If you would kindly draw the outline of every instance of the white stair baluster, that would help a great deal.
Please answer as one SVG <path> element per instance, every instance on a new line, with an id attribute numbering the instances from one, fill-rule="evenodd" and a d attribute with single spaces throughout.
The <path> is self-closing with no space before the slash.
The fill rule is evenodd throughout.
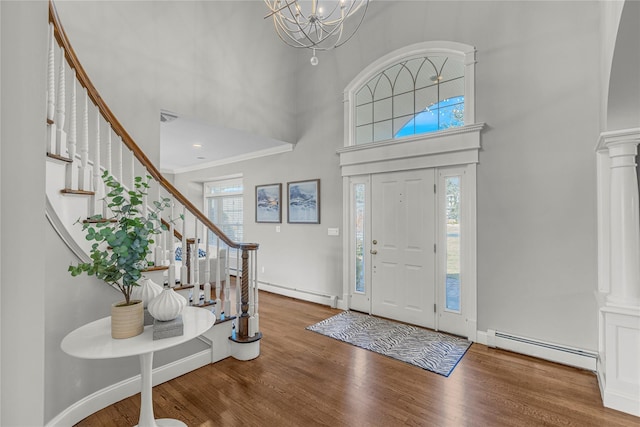
<path id="1" fill-rule="evenodd" d="M 194 263 L 193 261 L 192 277 L 192 281 L 194 285 L 194 305 L 198 305 L 200 302 L 200 295 L 199 260 L 199 235 L 198 230 L 199 226 L 199 222 L 197 218 L 194 218 L 195 226 L 194 246 L 193 255 Z"/>
<path id="2" fill-rule="evenodd" d="M 148 194 L 149 188 L 145 189 L 143 188 L 144 193 L 142 200 L 142 214 L 144 218 L 148 218 Z M 143 178 L 143 182 L 145 180 L 144 176 Z M 153 251 L 151 251 L 151 254 L 153 254 Z"/>
<path id="3" fill-rule="evenodd" d="M 174 202 L 171 198 L 170 205 L 170 221 L 168 241 L 171 242 L 169 254 L 169 262 L 168 279 L 168 283 L 170 287 L 175 287 L 176 283 L 175 282 L 176 277 L 175 264 L 175 252 L 173 243 L 174 239 L 174 232 L 175 228 L 174 223 Z"/>
<path id="4" fill-rule="evenodd" d="M 182 228 L 181 259 L 180 282 L 182 286 L 188 285 L 187 274 L 188 269 L 187 266 L 189 261 L 187 258 L 187 249 L 186 226 L 186 208 L 183 204 L 182 224 L 183 226 Z"/>
<path id="5" fill-rule="evenodd" d="M 54 120 L 55 118 L 55 57 L 54 42 L 55 38 L 54 33 L 54 26 L 50 22 L 49 27 L 48 65 L 47 72 L 47 143 L 46 152 L 54 154 L 55 152 L 55 147 L 56 125 Z"/>
<path id="6" fill-rule="evenodd" d="M 211 299 L 211 249 L 208 243 L 209 229 L 206 227 L 204 227 L 204 233 L 203 238 L 205 243 L 206 259 L 205 263 L 204 280 L 204 302 L 209 303 Z"/>
<path id="7" fill-rule="evenodd" d="M 80 167 L 78 181 L 78 189 L 88 191 L 90 188 L 90 181 L 88 164 L 89 146 L 89 142 L 88 111 L 88 96 L 87 89 L 84 87 L 84 105 L 82 125 L 82 139 L 80 147 L 81 166 Z"/>
<path id="8" fill-rule="evenodd" d="M 222 303 L 220 298 L 221 286 L 221 278 L 222 274 L 221 269 L 221 259 L 220 240 L 221 239 L 217 238 L 216 243 L 216 272 L 215 283 L 216 307 L 222 312 L 224 312 L 224 307 L 222 307 Z"/>
<path id="9" fill-rule="evenodd" d="M 119 136 L 118 153 L 118 178 L 117 178 L 119 183 L 123 183 L 123 163 L 124 165 L 123 158 L 123 146 L 124 144 L 121 138 Z"/>
<path id="10" fill-rule="evenodd" d="M 172 219 L 172 212 L 170 212 L 169 223 L 167 229 L 164 233 L 163 238 L 163 256 L 162 254 L 163 265 L 167 266 L 170 264 L 170 260 L 169 245 L 173 238 L 172 234 L 169 234 L 169 230 Z M 172 207 L 172 202 L 169 198 L 169 206 Z"/>
<path id="11" fill-rule="evenodd" d="M 106 157 L 105 168 L 109 173 L 109 174 L 113 176 L 112 163 L 112 129 L 110 125 L 109 124 L 108 128 L 106 144 Z"/>
<path id="12" fill-rule="evenodd" d="M 58 96 L 56 106 L 56 116 L 55 123 L 57 131 L 56 132 L 56 137 L 55 154 L 62 155 L 62 156 L 66 155 L 67 147 L 67 136 L 64 130 L 66 107 L 66 86 L 65 67 L 66 69 L 65 53 L 64 49 L 61 49 L 61 56 L 58 77 Z"/>
<path id="13" fill-rule="evenodd" d="M 66 166 L 65 177 L 65 188 L 69 189 L 76 188 L 74 186 L 77 181 L 78 164 L 75 160 L 76 153 L 77 131 L 77 117 L 76 81 L 75 70 L 73 70 L 73 83 L 71 89 L 69 134 L 68 143 L 68 154 L 72 162 Z"/>
<path id="14" fill-rule="evenodd" d="M 131 153 L 130 163 L 131 181 L 131 185 L 130 189 L 135 191 L 135 155 L 133 151 L 131 149 L 130 153 Z"/>
<path id="15" fill-rule="evenodd" d="M 163 237 L 165 237 L 165 233 L 161 232 L 155 240 L 154 258 L 154 262 L 156 266 L 160 266 L 164 265 L 164 250 Z M 161 188 L 158 184 L 157 189 L 157 194 L 156 201 L 161 202 Z M 158 212 L 158 218 L 160 219 L 162 216 L 162 212 Z"/>
<path id="16" fill-rule="evenodd" d="M 101 208 L 102 200 L 102 194 L 101 190 L 102 186 L 100 163 L 101 165 L 101 152 L 100 129 L 100 120 L 101 116 L 100 112 L 96 107 L 95 135 L 93 165 L 93 190 L 95 194 L 92 196 L 93 200 L 93 210 L 92 215 L 95 215 L 103 213 Z"/>
<path id="17" fill-rule="evenodd" d="M 230 247 L 228 246 L 226 247 L 225 258 L 225 288 L 224 297 L 225 295 L 224 311 L 227 316 L 231 316 L 231 311 L 230 288 Z"/>

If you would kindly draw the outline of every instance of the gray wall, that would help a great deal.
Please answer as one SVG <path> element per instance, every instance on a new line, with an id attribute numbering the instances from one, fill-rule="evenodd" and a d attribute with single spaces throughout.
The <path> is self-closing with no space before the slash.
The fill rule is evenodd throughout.
<path id="1" fill-rule="evenodd" d="M 640 2 L 634 1 L 627 1 L 625 3 L 616 40 L 616 48 L 611 69 L 608 104 L 608 117 L 607 130 L 613 130 L 629 128 L 637 128 L 640 124 L 640 78 L 637 73 L 640 68 L 640 50 L 638 46 L 640 38 Z"/>
<path id="2" fill-rule="evenodd" d="M 45 290 L 47 286 L 44 264 L 42 260 L 43 248 L 35 242 L 41 242 L 46 228 L 44 213 L 44 183 L 46 98 L 45 72 L 46 68 L 47 10 L 46 2 L 1 1 L 1 13 L 1 51 L 0 111 L 2 126 L 0 137 L 1 165 L 1 183 L 0 194 L 2 207 L 0 229 L 1 274 L 0 279 L 1 347 L 0 363 L 1 426 L 42 426 L 44 417 L 45 353 Z"/>
<path id="3" fill-rule="evenodd" d="M 595 350 L 597 346 L 596 308 L 593 293 L 596 289 L 596 247 L 595 146 L 599 133 L 599 58 L 598 53 L 600 8 L 596 2 L 426 2 L 372 1 L 365 21 L 353 40 L 333 52 L 319 54 L 320 64 L 316 67 L 309 66 L 309 52 L 299 52 L 296 59 L 299 139 L 293 153 L 175 176 L 178 187 L 186 188 L 188 182 L 231 173 L 244 173 L 247 192 L 245 199 L 246 240 L 260 242 L 260 265 L 266 268 L 260 280 L 333 295 L 342 294 L 342 239 L 327 236 L 326 228 L 342 225 L 342 190 L 336 149 L 343 145 L 342 91 L 358 72 L 383 55 L 412 43 L 430 40 L 450 40 L 477 46 L 476 91 L 477 122 L 486 122 L 478 168 L 478 330 L 495 329 L 567 345 Z M 282 233 L 275 233 L 275 226 L 254 223 L 254 185 L 289 181 L 310 178 L 322 178 L 322 225 L 282 225 Z"/>

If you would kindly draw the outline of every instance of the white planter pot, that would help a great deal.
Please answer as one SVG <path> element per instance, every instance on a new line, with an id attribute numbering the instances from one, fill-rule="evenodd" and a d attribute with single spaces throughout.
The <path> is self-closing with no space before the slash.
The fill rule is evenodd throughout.
<path id="1" fill-rule="evenodd" d="M 111 307 L 111 336 L 115 339 L 123 339 L 133 337 L 142 333 L 144 329 L 143 303 L 138 300 L 131 300 L 131 305 L 124 305 L 125 301 L 114 303 Z"/>

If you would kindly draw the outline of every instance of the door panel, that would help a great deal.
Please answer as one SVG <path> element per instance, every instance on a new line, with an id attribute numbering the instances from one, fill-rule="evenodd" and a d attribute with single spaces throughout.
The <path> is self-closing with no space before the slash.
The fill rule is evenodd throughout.
<path id="1" fill-rule="evenodd" d="M 433 250 L 435 241 L 435 220 L 434 173 L 433 169 L 379 174 L 372 177 L 372 205 L 371 219 L 372 228 L 371 237 L 378 243 L 371 246 L 372 281 L 371 291 L 372 313 L 410 323 L 435 328 L 434 309 L 435 255 Z"/>

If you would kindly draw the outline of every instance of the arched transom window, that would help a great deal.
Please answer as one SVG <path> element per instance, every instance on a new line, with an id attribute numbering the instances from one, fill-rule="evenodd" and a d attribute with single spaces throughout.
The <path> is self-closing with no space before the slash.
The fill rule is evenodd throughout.
<path id="1" fill-rule="evenodd" d="M 475 51 L 473 47 L 451 42 L 426 42 L 404 48 L 378 60 L 361 73 L 350 85 L 345 92 L 349 106 L 349 128 L 347 145 L 356 145 L 402 138 L 462 126 L 473 123 L 473 88 Z"/>

